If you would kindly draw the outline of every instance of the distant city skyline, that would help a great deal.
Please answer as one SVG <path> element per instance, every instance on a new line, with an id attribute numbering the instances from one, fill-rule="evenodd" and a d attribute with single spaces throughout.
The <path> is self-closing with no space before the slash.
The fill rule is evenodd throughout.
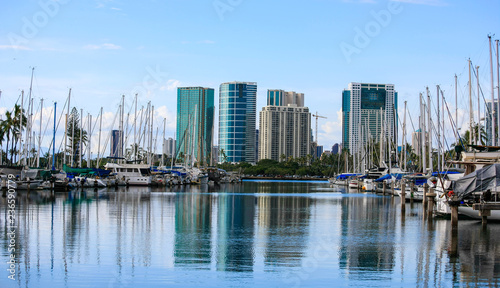
<path id="1" fill-rule="evenodd" d="M 439 84 L 444 91 L 450 110 L 454 109 L 454 74 L 458 75 L 459 115 L 458 127 L 468 127 L 467 80 L 467 58 L 471 59 L 474 66 L 480 66 L 479 79 L 484 97 L 489 100 L 491 92 L 487 34 L 493 34 L 493 40 L 499 39 L 500 16 L 500 1 L 404 0 L 381 1 L 344 0 L 296 2 L 282 1 L 235 1 L 229 10 L 221 11 L 215 8 L 212 1 L 194 4 L 186 1 L 137 2 L 127 1 L 27 1 L 23 2 L 6 2 L 0 12 L 3 22 L 0 38 L 0 117 L 13 107 L 23 89 L 29 95 L 31 67 L 35 67 L 33 88 L 35 119 L 40 99 L 44 99 L 43 130 L 48 136 L 54 101 L 58 103 L 58 118 L 62 110 L 70 87 L 72 91 L 71 106 L 85 109 L 83 115 L 91 114 L 95 122 L 100 108 L 104 108 L 103 130 L 117 129 L 111 126 L 122 95 L 125 95 L 126 111 L 133 113 L 133 98 L 138 94 L 139 109 L 150 101 L 155 107 L 155 123 L 159 126 L 166 117 L 166 137 L 175 137 L 177 87 L 214 87 L 215 103 L 219 101 L 219 84 L 232 80 L 257 82 L 259 86 L 256 97 L 256 109 L 266 106 L 266 90 L 279 87 L 288 91 L 300 91 L 308 96 L 308 107 L 329 119 L 319 119 L 318 144 L 328 147 L 341 142 L 341 100 L 338 94 L 351 82 L 376 83 L 393 83 L 399 89 L 400 113 L 405 100 L 409 107 L 418 107 L 418 93 Z M 453 129 L 446 129 L 446 137 L 454 141 Z M 46 135 L 41 146 L 49 147 L 50 139 Z M 92 141 L 92 152 L 97 153 L 97 142 Z M 63 128 L 59 125 L 57 137 L 59 143 Z M 416 128 L 407 124 L 408 136 Z M 415 124 L 418 112 L 410 110 Z M 213 130 L 217 138 L 218 126 Z M 36 121 L 34 131 L 39 131 Z M 288 21 L 292 15 L 296 21 Z M 497 54 L 494 45 L 493 58 Z"/>

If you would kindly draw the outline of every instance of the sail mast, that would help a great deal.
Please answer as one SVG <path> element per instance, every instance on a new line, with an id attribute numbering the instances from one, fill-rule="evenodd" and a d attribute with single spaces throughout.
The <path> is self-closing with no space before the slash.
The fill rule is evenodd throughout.
<path id="1" fill-rule="evenodd" d="M 490 139 L 491 141 L 491 145 L 494 146 L 496 145 L 495 132 L 494 107 L 495 109 L 494 100 L 494 86 L 493 65 L 492 50 L 491 43 L 491 35 L 488 35 L 489 43 L 490 64 L 491 85 L 491 109 L 490 113 L 491 121 L 491 135 Z"/>
<path id="2" fill-rule="evenodd" d="M 478 108 L 478 119 L 477 130 L 476 141 L 476 145 L 481 145 L 481 126 L 480 99 L 480 93 L 479 74 L 479 66 L 476 66 L 476 75 L 477 81 L 476 79 L 477 85 L 477 92 L 478 104 L 477 102 Z"/>
<path id="3" fill-rule="evenodd" d="M 469 128 L 469 145 L 472 145 L 472 139 L 474 135 L 473 130 L 473 116 L 472 93 L 471 74 L 471 61 L 469 57 L 468 61 L 469 71 L 469 107 L 470 111 Z"/>
<path id="4" fill-rule="evenodd" d="M 437 104 L 437 126 L 436 124 L 437 130 L 437 170 L 438 172 L 441 171 L 441 164 L 440 157 L 441 153 L 440 149 L 441 145 L 440 141 L 441 141 L 440 116 L 440 86 L 438 85 L 436 85 L 437 91 L 437 98 L 436 96 Z"/>
<path id="5" fill-rule="evenodd" d="M 36 166 L 39 167 L 40 167 L 40 162 L 41 144 L 41 138 L 42 124 L 43 106 L 43 97 L 41 100 L 40 117 L 40 124 L 39 131 L 38 144 L 37 161 Z"/>
<path id="6" fill-rule="evenodd" d="M 55 169 L 55 143 L 56 125 L 56 110 L 57 102 L 54 102 L 54 124 L 53 133 L 52 148 L 53 152 L 52 157 L 52 171 L 56 170 Z"/>
<path id="7" fill-rule="evenodd" d="M 430 92 L 428 87 L 426 87 L 427 93 L 427 125 L 428 149 L 428 154 L 429 160 L 428 165 L 430 173 L 431 172 L 433 171 L 432 150 L 432 134 L 431 113 L 431 105 Z"/>

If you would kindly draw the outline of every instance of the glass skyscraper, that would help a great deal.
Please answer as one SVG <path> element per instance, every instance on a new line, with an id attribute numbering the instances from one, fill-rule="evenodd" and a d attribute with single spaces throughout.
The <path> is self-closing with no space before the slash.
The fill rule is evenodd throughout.
<path id="1" fill-rule="evenodd" d="M 176 148 L 176 155 L 178 159 L 180 153 L 184 154 L 184 159 L 189 160 L 192 154 L 198 163 L 210 164 L 212 149 L 212 145 L 214 118 L 214 89 L 210 88 L 196 87 L 182 87 L 178 88 L 177 107 Z"/>
<path id="2" fill-rule="evenodd" d="M 393 84 L 380 84 L 358 83 L 349 83 L 349 88 L 342 92 L 342 115 L 343 119 L 342 124 L 342 140 L 343 148 L 347 148 L 353 154 L 359 151 L 364 145 L 370 137 L 378 141 L 383 130 L 386 138 L 397 139 L 397 120 L 398 94 L 395 90 Z M 384 130 L 381 129 L 384 125 Z"/>
<path id="3" fill-rule="evenodd" d="M 219 150 L 225 153 L 219 153 L 219 161 L 255 163 L 256 139 L 256 105 L 257 83 L 251 82 L 228 82 L 220 85 L 219 106 Z"/>

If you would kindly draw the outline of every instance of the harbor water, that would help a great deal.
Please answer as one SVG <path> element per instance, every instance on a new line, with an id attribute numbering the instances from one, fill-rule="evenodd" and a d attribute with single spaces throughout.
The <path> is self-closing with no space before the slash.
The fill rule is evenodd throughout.
<path id="1" fill-rule="evenodd" d="M 50 192 L 18 192 L 15 208 L 16 226 L 14 233 L 8 226 L 8 198 L 0 197 L 0 287 L 278 287 L 498 287 L 500 283 L 500 223 L 490 223 L 485 227 L 478 221 L 460 220 L 457 230 L 452 231 L 450 220 L 428 217 L 420 203 L 407 203 L 403 214 L 400 205 L 400 198 L 371 193 L 363 193 L 330 186 L 327 182 L 298 182 L 249 181 L 237 184 L 166 187 L 158 188 L 140 187 L 94 190 L 75 190 L 50 197 Z M 15 261 L 14 277 L 8 272 L 12 253 Z M 15 251 L 10 250 L 13 234 Z"/>

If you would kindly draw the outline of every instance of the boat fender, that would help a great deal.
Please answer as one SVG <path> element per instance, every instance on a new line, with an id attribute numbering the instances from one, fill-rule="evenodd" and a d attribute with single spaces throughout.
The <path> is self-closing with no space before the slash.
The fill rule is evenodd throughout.
<path id="1" fill-rule="evenodd" d="M 454 194 L 454 191 L 452 190 L 450 190 L 447 195 L 449 197 L 447 198 L 451 198 Z"/>

